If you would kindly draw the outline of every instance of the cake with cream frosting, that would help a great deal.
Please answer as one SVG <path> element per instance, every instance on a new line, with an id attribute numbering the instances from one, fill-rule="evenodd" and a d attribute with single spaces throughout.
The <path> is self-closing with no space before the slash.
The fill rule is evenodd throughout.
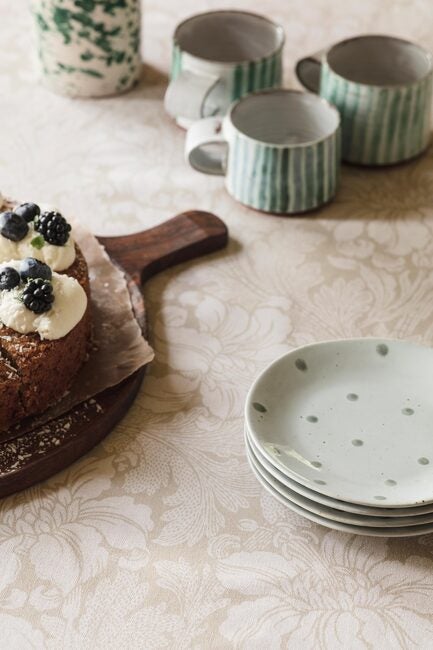
<path id="1" fill-rule="evenodd" d="M 0 431 L 4 431 L 24 418 L 42 412 L 59 399 L 69 388 L 86 357 L 91 331 L 90 306 L 90 291 L 87 264 L 74 239 L 70 226 L 60 213 L 51 210 L 41 211 L 37 205 L 29 203 L 16 206 L 3 202 L 3 210 L 0 214 Z"/>

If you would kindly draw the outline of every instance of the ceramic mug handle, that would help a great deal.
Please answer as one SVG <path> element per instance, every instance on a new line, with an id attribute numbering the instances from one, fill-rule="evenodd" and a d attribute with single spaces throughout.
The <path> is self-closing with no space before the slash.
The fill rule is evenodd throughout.
<path id="1" fill-rule="evenodd" d="M 180 73 L 178 77 L 170 82 L 165 95 L 164 101 L 165 109 L 172 117 L 177 118 L 181 117 L 190 120 L 197 120 L 203 117 L 204 105 L 208 96 L 219 80 L 219 76 L 203 75 L 184 70 Z"/>
<path id="2" fill-rule="evenodd" d="M 317 94 L 319 93 L 320 89 L 321 61 L 325 50 L 323 50 L 297 61 L 296 67 L 296 75 L 301 84 L 308 90 Z"/>
<path id="3" fill-rule="evenodd" d="M 225 175 L 225 160 L 227 152 L 228 143 L 223 133 L 223 122 L 221 117 L 210 117 L 195 122 L 188 130 L 185 145 L 185 157 L 189 164 L 195 169 L 203 173 L 217 175 Z"/>

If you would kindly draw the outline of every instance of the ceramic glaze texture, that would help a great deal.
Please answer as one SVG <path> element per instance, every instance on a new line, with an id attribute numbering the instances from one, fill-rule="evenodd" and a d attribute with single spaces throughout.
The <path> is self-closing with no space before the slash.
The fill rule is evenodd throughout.
<path id="1" fill-rule="evenodd" d="M 269 146 L 254 141 L 236 133 L 230 140 L 230 152 L 228 157 L 226 183 L 228 192 L 241 203 L 256 209 L 274 213 L 298 213 L 308 211 L 326 203 L 335 195 L 339 177 L 338 167 L 339 155 L 339 134 L 309 147 L 286 148 Z"/>
<path id="2" fill-rule="evenodd" d="M 350 533 L 372 537 L 414 537 L 427 534 L 433 532 L 433 523 L 425 523 L 413 526 L 414 525 L 387 528 L 386 530 L 381 527 L 350 523 L 343 522 L 337 519 L 332 519 L 311 510 L 305 508 L 289 498 L 274 486 L 273 482 L 268 482 L 261 471 L 257 467 L 252 457 L 248 454 L 248 459 L 253 473 L 261 485 L 276 499 L 285 506 L 307 519 L 332 529 Z"/>
<path id="3" fill-rule="evenodd" d="M 289 508 L 292 503 L 298 505 L 308 512 L 319 515 L 330 522 L 336 522 L 371 528 L 382 528 L 383 535 L 387 534 L 388 529 L 393 529 L 391 533 L 396 534 L 398 528 L 403 528 L 413 527 L 414 534 L 420 531 L 418 527 L 431 523 L 433 531 L 433 512 L 413 516 L 406 514 L 402 516 L 388 517 L 386 512 L 382 512 L 382 516 L 371 516 L 352 513 L 320 504 L 313 499 L 309 499 L 292 490 L 276 479 L 274 475 L 266 470 L 260 460 L 254 453 L 250 444 L 246 441 L 246 451 L 248 459 L 253 468 L 260 476 L 261 482 L 270 486 L 288 501 Z"/>
<path id="4" fill-rule="evenodd" d="M 385 165 L 403 161 L 415 157 L 427 148 L 430 140 L 432 89 L 432 75 L 430 62 L 419 72 L 420 79 L 416 80 L 416 74 L 406 75 L 399 84 L 398 70 L 388 70 L 388 76 L 394 82 L 383 86 L 386 75 L 379 78 L 380 83 L 370 84 L 366 81 L 373 76 L 378 65 L 373 62 L 362 77 L 363 83 L 343 77 L 338 67 L 329 64 L 329 59 L 324 58 L 321 66 L 320 94 L 337 107 L 341 114 L 342 122 L 342 156 L 345 161 L 367 165 Z M 395 53 L 394 68 L 404 64 Z M 375 53 L 380 64 L 381 50 L 378 46 Z M 339 62 L 345 73 L 351 68 Z"/>
<path id="5" fill-rule="evenodd" d="M 224 134 L 228 143 L 226 178 L 227 190 L 234 198 L 251 207 L 268 212 L 288 214 L 305 212 L 327 203 L 336 193 L 339 177 L 340 145 L 339 119 L 335 111 L 314 96 L 288 91 L 275 91 L 275 93 L 263 93 L 248 98 L 234 107 L 224 121 Z"/>
<path id="6" fill-rule="evenodd" d="M 220 69 L 216 66 L 211 66 L 207 63 L 200 63 L 196 58 L 182 52 L 178 46 L 174 46 L 171 76 L 173 80 L 177 79 L 182 71 L 201 71 L 202 74 L 211 78 L 214 76 L 218 79 L 205 101 L 201 117 L 224 114 L 232 102 L 254 91 L 281 86 L 282 77 L 282 60 L 280 52 L 256 62 L 247 62 Z"/>
<path id="7" fill-rule="evenodd" d="M 254 91 L 281 86 L 282 79 L 282 49 L 284 40 L 282 30 L 279 26 L 261 18 L 247 13 L 231 12 L 215 12 L 193 18 L 176 29 L 172 52 L 171 81 L 180 80 L 182 73 L 190 73 L 202 79 L 207 94 L 200 99 L 203 104 L 197 117 L 205 117 L 224 114 L 232 102 Z M 178 90 L 188 96 L 188 84 L 186 80 L 184 86 Z M 183 36 L 183 31 L 187 31 L 187 35 Z M 198 29 L 193 26 L 198 22 Z"/>
<path id="8" fill-rule="evenodd" d="M 295 493 L 318 505 L 322 505 L 331 509 L 348 513 L 353 513 L 359 516 L 387 518 L 388 520 L 395 517 L 406 518 L 410 517 L 414 518 L 420 515 L 432 515 L 433 511 L 433 504 L 427 504 L 419 506 L 412 506 L 409 508 L 393 508 L 369 506 L 338 500 L 318 492 L 326 482 L 320 479 L 315 480 L 315 489 L 313 490 L 297 482 L 290 478 L 264 456 L 255 442 L 248 429 L 245 427 L 245 434 L 247 447 L 260 467 L 266 474 L 270 474 L 280 485 L 288 489 L 290 493 Z M 397 483 L 390 480 L 384 481 L 388 485 L 393 485 Z"/>
<path id="9" fill-rule="evenodd" d="M 31 0 L 37 32 L 40 73 L 45 85 L 56 92 L 72 96 L 94 97 L 114 94 L 126 91 L 137 82 L 141 71 L 140 42 L 140 0 Z"/>
<path id="10" fill-rule="evenodd" d="M 246 409 L 248 425 L 252 437 L 267 458 L 296 481 L 336 499 L 373 506 L 400 507 L 433 502 L 433 441 L 431 435 L 433 408 L 431 401 L 431 377 L 433 373 L 433 353 L 431 349 L 405 342 L 364 339 L 318 344 L 294 351 L 273 364 L 257 381 L 250 392 Z"/>

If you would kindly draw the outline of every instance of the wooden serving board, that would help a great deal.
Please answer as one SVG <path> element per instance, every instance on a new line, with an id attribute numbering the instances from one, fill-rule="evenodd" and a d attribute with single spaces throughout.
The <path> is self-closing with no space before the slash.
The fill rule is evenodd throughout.
<path id="1" fill-rule="evenodd" d="M 106 436 L 126 413 L 134 400 L 142 382 L 145 372 L 145 366 L 125 380 L 73 409 L 65 415 L 21 436 L 0 443 L 0 497 L 22 490 L 55 474 L 86 453 Z M 221 249 L 227 244 L 228 234 L 225 224 L 213 214 L 196 211 L 181 214 L 149 230 L 127 236 L 98 238 L 110 256 L 125 272 L 134 313 L 146 338 L 146 323 L 145 306 L 141 291 L 144 284 L 150 277 L 169 267 Z"/>

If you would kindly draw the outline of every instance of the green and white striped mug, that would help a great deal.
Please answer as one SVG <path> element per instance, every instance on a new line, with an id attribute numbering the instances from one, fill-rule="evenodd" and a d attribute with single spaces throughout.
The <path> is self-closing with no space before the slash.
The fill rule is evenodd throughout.
<path id="1" fill-rule="evenodd" d="M 311 93 L 280 89 L 254 93 L 234 103 L 224 118 L 218 117 L 205 118 L 193 124 L 188 131 L 185 146 L 186 158 L 192 167 L 204 173 L 225 175 L 226 188 L 231 196 L 245 205 L 262 211 L 279 214 L 299 213 L 315 209 L 328 202 L 334 197 L 338 185 L 340 162 L 340 117 L 338 111 L 325 100 Z"/>
<path id="2" fill-rule="evenodd" d="M 394 37 L 379 35 L 365 35 L 342 41 L 327 50 L 300 60 L 296 69 L 298 78 L 307 89 L 318 93 L 336 106 L 340 112 L 342 120 L 342 158 L 348 162 L 366 165 L 385 165 L 398 163 L 413 158 L 425 150 L 429 146 L 432 93 L 432 55 L 413 43 Z"/>
<path id="3" fill-rule="evenodd" d="M 240 11 L 223 10 L 208 12 L 196 15 L 184 21 L 176 28 L 173 39 L 173 46 L 171 78 L 165 97 L 165 109 L 181 126 L 186 127 L 196 120 L 205 117 L 225 114 L 232 102 L 251 92 L 267 88 L 280 87 L 282 79 L 282 50 L 284 43 L 284 33 L 282 27 L 265 17 L 252 13 Z"/>

